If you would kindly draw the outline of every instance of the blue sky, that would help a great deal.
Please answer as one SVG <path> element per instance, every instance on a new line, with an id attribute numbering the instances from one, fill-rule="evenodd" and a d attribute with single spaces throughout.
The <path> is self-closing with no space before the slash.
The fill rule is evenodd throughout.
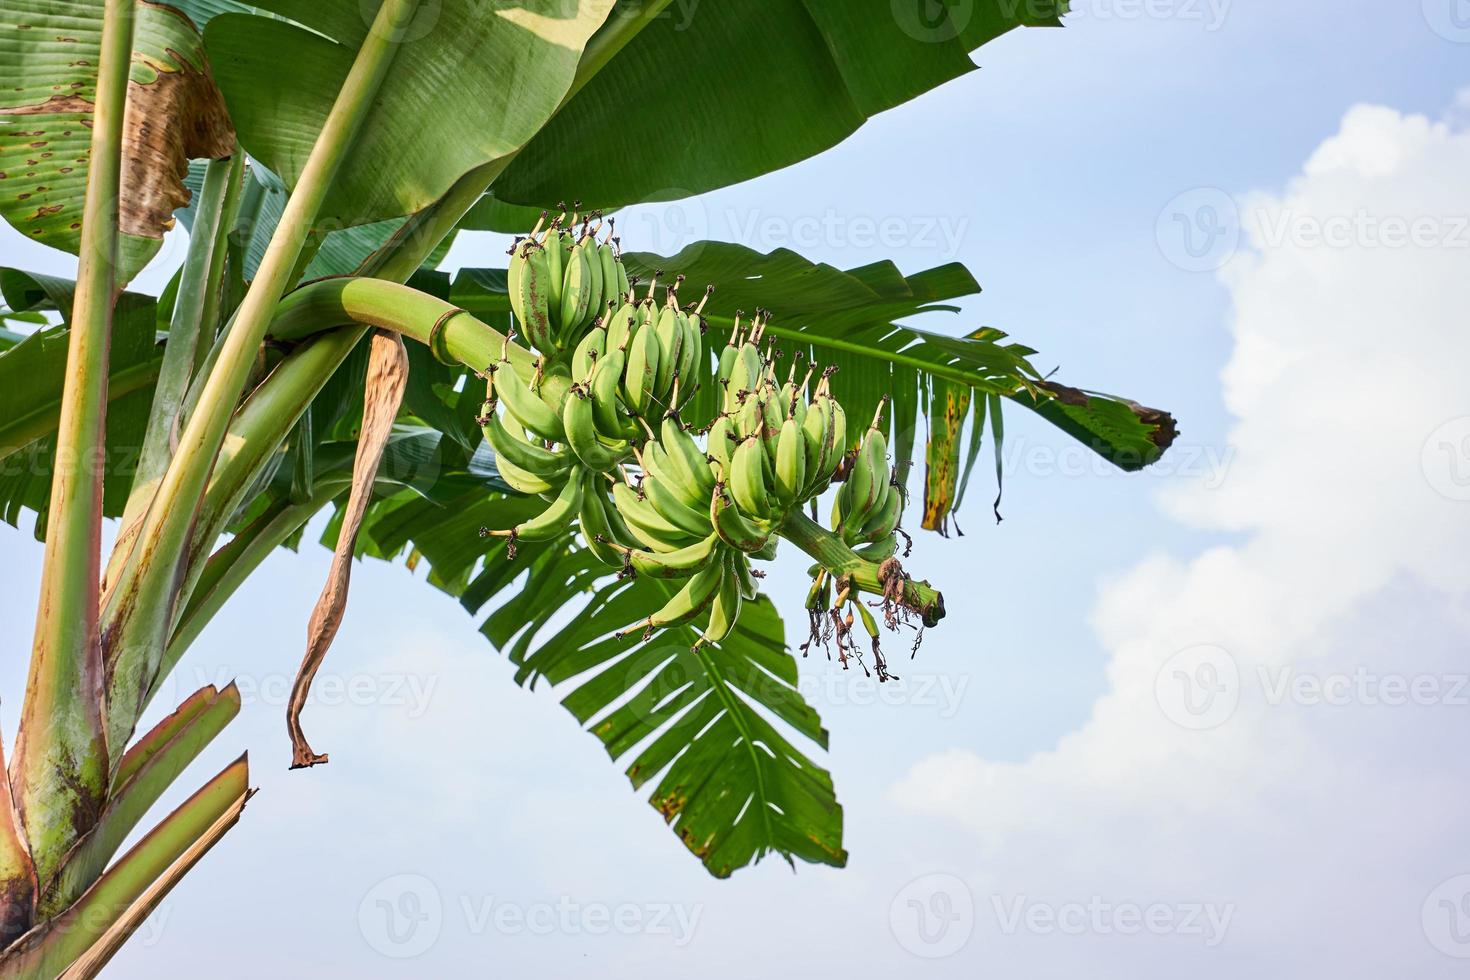
<path id="1" fill-rule="evenodd" d="M 1466 510 L 1452 476 L 1432 469 L 1441 444 L 1455 451 L 1465 415 L 1463 314 L 1470 264 L 1454 223 L 1470 210 L 1465 131 L 1470 109 L 1470 19 L 1462 0 L 1263 3 L 1231 0 L 1080 0 L 1068 29 L 1015 32 L 977 53 L 982 70 L 880 118 L 822 158 L 672 208 L 632 212 L 622 220 L 627 245 L 660 250 L 688 229 L 765 249 L 794 243 L 809 257 L 847 267 L 891 257 L 908 272 L 961 260 L 986 288 L 935 329 L 999 326 L 1034 348 L 1059 379 L 1173 410 L 1182 428 L 1178 448 L 1154 473 L 1128 478 L 1091 467 L 1043 423 L 1012 412 L 1004 524 L 996 527 L 975 492 L 959 539 L 920 538 L 911 568 L 944 586 L 952 615 L 927 641 L 898 692 L 880 692 L 819 659 L 802 663 L 805 686 L 833 734 L 829 764 L 845 808 L 851 865 L 844 871 L 765 865 L 712 882 L 547 691 L 522 692 L 458 606 L 399 568 L 363 564 L 327 672 L 351 687 L 307 715 L 331 766 L 288 774 L 283 701 L 329 555 L 276 556 L 220 616 L 182 664 L 178 692 L 239 675 L 248 708 L 196 769 L 201 776 L 248 746 L 262 795 L 113 966 L 117 977 L 175 975 L 228 952 L 216 976 L 299 975 L 746 975 L 1111 976 L 1456 976 L 1470 945 L 1443 920 L 1469 892 L 1470 842 L 1463 830 L 1465 709 L 1456 696 L 1470 596 L 1462 561 Z M 10 741 L 22 691 L 40 555 L 27 534 L 0 527 L 0 642 L 17 653 L 0 664 L 0 718 Z M 1316 227 L 1358 211 L 1436 221 L 1433 247 L 1387 250 L 1360 234 L 1341 249 L 1275 242 L 1272 228 Z M 1242 245 L 1219 269 L 1189 272 L 1174 213 L 1200 226 L 1200 204 L 1224 200 Z M 1170 701 L 1173 679 L 1220 679 L 1232 708 L 1222 720 Z M 5 265 L 62 272 L 70 263 L 0 228 Z M 787 562 L 770 581 L 792 621 L 804 592 L 801 563 Z M 503 250 L 489 235 L 458 243 L 446 266 L 491 264 Z M 385 933 L 379 904 L 429 917 L 407 945 Z M 1395 705 L 1382 682 L 1419 682 L 1426 695 Z M 894 239 L 874 245 L 863 231 L 888 222 Z M 602 912 L 624 915 L 625 929 L 595 927 Z M 1158 925 L 1129 930 L 1131 908 Z"/>

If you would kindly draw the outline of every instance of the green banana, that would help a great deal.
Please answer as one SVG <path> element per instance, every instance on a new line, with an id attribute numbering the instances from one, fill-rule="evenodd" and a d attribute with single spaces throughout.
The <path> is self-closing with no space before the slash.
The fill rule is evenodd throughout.
<path id="1" fill-rule="evenodd" d="M 760 593 L 759 584 L 752 571 L 749 556 L 742 552 L 736 551 L 731 553 L 732 567 L 739 581 L 741 594 L 746 601 L 755 601 Z"/>
<path id="2" fill-rule="evenodd" d="M 622 273 L 622 264 L 609 238 L 598 245 L 597 254 L 600 268 L 602 289 L 599 309 L 605 309 L 610 304 L 620 302 L 620 284 L 625 281 L 625 273 Z"/>
<path id="3" fill-rule="evenodd" d="M 783 424 L 778 440 L 774 488 L 776 496 L 782 507 L 788 509 L 799 502 L 807 483 L 805 443 L 801 428 L 795 418 L 788 418 Z"/>
<path id="4" fill-rule="evenodd" d="M 584 466 L 598 472 L 609 472 L 625 458 L 629 448 L 626 443 L 611 447 L 605 445 L 599 440 L 592 400 L 584 387 L 574 386 L 565 400 L 562 419 L 568 445 Z"/>
<path id="5" fill-rule="evenodd" d="M 675 416 L 666 416 L 661 425 L 660 434 L 662 447 L 669 460 L 671 469 L 686 483 L 694 487 L 699 499 L 704 501 L 713 492 L 715 483 L 706 454 L 701 450 L 691 434 Z"/>
<path id="6" fill-rule="evenodd" d="M 583 479 L 568 479 L 560 492 L 550 505 L 538 515 L 507 531 L 490 531 L 487 536 L 508 537 L 515 541 L 526 541 L 537 542 L 551 540 L 564 533 L 580 514 L 585 485 Z"/>
<path id="7" fill-rule="evenodd" d="M 558 492 L 566 480 L 566 475 L 556 478 L 547 478 L 515 465 L 508 458 L 497 456 L 495 462 L 496 471 L 506 484 L 518 492 L 529 495 L 550 495 Z"/>
<path id="8" fill-rule="evenodd" d="M 765 396 L 761 402 L 762 419 L 760 432 L 763 447 L 770 461 L 774 464 L 777 454 L 779 436 L 786 420 L 781 408 L 780 392 L 768 384 L 765 388 Z"/>
<path id="9" fill-rule="evenodd" d="M 608 338 L 606 344 L 606 350 L 625 349 L 633 333 L 638 321 L 638 311 L 636 306 L 624 301 L 612 314 L 608 322 Z"/>
<path id="10" fill-rule="evenodd" d="M 730 470 L 729 489 L 736 502 L 746 514 L 763 519 L 770 515 L 770 492 L 766 484 L 765 473 L 766 462 L 762 443 L 757 436 L 748 436 L 735 451 Z"/>
<path id="11" fill-rule="evenodd" d="M 644 635 L 649 636 L 655 631 L 680 625 L 699 618 L 714 600 L 724 579 L 726 565 L 722 562 L 711 562 L 691 577 L 681 590 L 658 611 L 640 624 L 644 629 Z"/>
<path id="12" fill-rule="evenodd" d="M 646 473 L 654 477 L 678 498 L 686 506 L 699 510 L 705 509 L 707 502 L 707 496 L 701 492 L 699 485 L 685 477 L 673 464 L 663 445 L 657 441 L 649 441 L 643 447 L 640 456 L 640 461 Z"/>
<path id="13" fill-rule="evenodd" d="M 579 383 L 586 383 L 589 379 L 595 364 L 606 352 L 607 332 L 604 328 L 589 330 L 574 350 L 571 367 L 573 380 Z"/>
<path id="14" fill-rule="evenodd" d="M 899 547 L 898 539 L 896 534 L 891 534 L 886 537 L 870 544 L 862 545 L 853 549 L 855 554 L 868 561 L 880 564 L 898 553 Z"/>
<path id="15" fill-rule="evenodd" d="M 600 487 L 601 476 L 586 470 L 582 476 L 585 482 L 579 520 L 579 528 L 586 547 L 603 563 L 613 567 L 623 567 L 623 552 L 617 547 L 621 543 L 608 513 L 606 502 Z"/>
<path id="16" fill-rule="evenodd" d="M 640 316 L 636 331 L 630 341 L 624 374 L 623 397 L 633 414 L 646 417 L 652 405 L 655 385 L 659 370 L 660 348 L 656 335 L 656 325 L 649 309 L 640 310 Z"/>
<path id="17" fill-rule="evenodd" d="M 736 433 L 742 439 L 746 439 L 760 436 L 764 423 L 764 411 L 757 392 L 751 392 L 746 395 L 735 417 Z"/>
<path id="18" fill-rule="evenodd" d="M 501 360 L 495 372 L 495 377 L 501 380 L 493 384 L 494 394 L 505 406 L 508 412 L 525 428 L 542 438 L 555 442 L 565 442 L 565 435 L 559 412 L 540 397 L 540 395 L 522 382 L 507 360 Z"/>
<path id="19" fill-rule="evenodd" d="M 548 302 L 550 314 L 554 317 L 559 317 L 562 309 L 565 271 L 569 249 L 568 236 L 561 230 L 561 222 L 567 216 L 563 215 L 554 220 L 551 228 L 543 243 L 547 251 L 548 261 Z"/>
<path id="20" fill-rule="evenodd" d="M 860 465 L 854 466 L 854 475 L 859 478 L 853 487 L 852 510 L 848 517 L 848 522 L 857 527 L 862 527 L 880 501 L 884 489 L 891 480 L 887 458 L 886 437 L 878 428 L 870 428 L 860 448 Z"/>
<path id="21" fill-rule="evenodd" d="M 735 440 L 733 415 L 722 414 L 713 421 L 707 435 L 707 445 L 709 457 L 727 472 L 731 465 Z"/>
<path id="22" fill-rule="evenodd" d="M 551 278 L 550 261 L 547 249 L 529 237 L 516 245 L 509 265 L 507 286 L 513 313 L 527 341 L 535 348 L 548 353 L 554 350 L 554 333 L 551 321 Z"/>
<path id="23" fill-rule="evenodd" d="M 677 492 L 658 476 L 645 469 L 642 487 L 647 499 L 662 517 L 685 533 L 702 537 L 712 530 L 709 516 L 682 500 Z"/>
<path id="24" fill-rule="evenodd" d="M 725 490 L 721 487 L 712 496 L 711 516 L 713 525 L 723 541 L 731 547 L 748 554 L 757 553 L 767 546 L 773 533 L 746 517 Z"/>
<path id="25" fill-rule="evenodd" d="M 613 484 L 613 499 L 616 507 L 632 533 L 645 547 L 656 552 L 665 553 L 676 551 L 701 539 L 701 536 L 687 533 L 660 515 L 649 500 L 639 497 L 636 491 L 621 480 Z"/>
<path id="26" fill-rule="evenodd" d="M 622 415 L 619 392 L 625 361 L 625 352 L 621 349 L 612 349 L 605 354 L 594 367 L 588 388 L 592 403 L 593 416 L 599 433 L 606 439 L 624 440 L 634 437 L 637 427 Z"/>
<path id="27" fill-rule="evenodd" d="M 677 579 L 688 578 L 716 557 L 717 552 L 725 546 L 716 533 L 711 532 L 707 537 L 697 543 L 675 551 L 661 554 L 637 549 L 617 549 L 629 564 L 638 574 L 654 578 Z"/>
<path id="28" fill-rule="evenodd" d="M 483 409 L 480 421 L 483 433 L 496 455 L 497 462 L 509 461 L 519 470 L 527 472 L 545 481 L 557 481 L 570 470 L 571 461 L 566 451 L 553 451 L 537 445 L 505 428 L 497 413 L 495 403 L 487 402 Z"/>
<path id="29" fill-rule="evenodd" d="M 865 522 L 854 529 L 849 545 L 855 542 L 875 542 L 894 534 L 901 520 L 904 498 L 902 490 L 889 482 L 884 488 L 880 502 L 872 511 Z"/>
<path id="30" fill-rule="evenodd" d="M 694 386 L 699 383 L 705 356 L 703 338 L 703 330 L 697 314 L 692 316 L 686 314 L 682 311 L 677 312 L 677 322 L 683 337 L 680 360 L 675 372 L 677 377 L 681 380 L 686 393 L 692 392 Z"/>
<path id="31" fill-rule="evenodd" d="M 826 489 L 827 483 L 823 481 L 822 472 L 823 459 L 830 430 L 830 415 L 825 400 L 819 398 L 805 415 L 801 427 L 807 479 L 801 495 L 806 498 L 818 496 Z"/>
<path id="32" fill-rule="evenodd" d="M 717 644 L 724 640 L 734 628 L 741 610 L 742 598 L 740 579 L 732 567 L 733 557 L 728 557 L 723 564 L 723 571 L 719 587 L 711 604 L 709 620 L 700 638 L 693 646 L 696 650 L 709 645 Z"/>
<path id="33" fill-rule="evenodd" d="M 655 336 L 658 340 L 660 351 L 654 387 L 655 396 L 667 407 L 675 371 L 681 359 L 684 337 L 678 322 L 678 310 L 671 291 L 670 300 L 658 313 L 655 323 Z"/>
<path id="34" fill-rule="evenodd" d="M 595 273 L 588 249 L 589 238 L 585 235 L 572 245 L 566 256 L 566 263 L 559 315 L 559 339 L 565 344 L 582 331 L 588 321 L 594 298 L 600 299 L 600 291 L 594 282 L 594 277 L 600 274 L 600 263 L 597 267 L 599 273 Z"/>

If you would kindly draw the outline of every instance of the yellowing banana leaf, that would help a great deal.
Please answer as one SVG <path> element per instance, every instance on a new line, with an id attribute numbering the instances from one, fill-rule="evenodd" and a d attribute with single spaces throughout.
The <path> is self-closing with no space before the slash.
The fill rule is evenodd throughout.
<path id="1" fill-rule="evenodd" d="M 961 438 L 972 398 L 972 389 L 937 377 L 931 383 L 931 400 L 928 414 L 929 432 L 926 453 L 925 491 L 922 528 L 948 535 L 951 511 L 957 506 L 962 463 Z"/>

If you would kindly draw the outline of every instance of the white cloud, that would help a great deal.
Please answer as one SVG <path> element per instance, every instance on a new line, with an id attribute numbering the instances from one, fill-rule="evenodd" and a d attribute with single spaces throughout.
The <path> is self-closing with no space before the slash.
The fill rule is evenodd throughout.
<path id="1" fill-rule="evenodd" d="M 1301 975 L 1456 976 L 1470 952 L 1470 906 L 1454 885 L 1430 898 L 1437 885 L 1470 869 L 1463 826 L 1470 686 L 1462 686 L 1470 611 L 1470 318 L 1470 131 L 1380 107 L 1355 107 L 1283 192 L 1240 202 L 1248 248 L 1221 275 L 1233 295 L 1235 352 L 1222 378 L 1236 454 L 1223 486 L 1185 486 L 1164 500 L 1171 514 L 1195 526 L 1241 533 L 1239 540 L 1188 559 L 1155 556 L 1104 588 L 1093 620 L 1110 656 L 1108 693 L 1082 728 L 1024 764 L 997 764 L 960 749 L 918 764 L 892 794 L 906 805 L 960 825 L 979 838 L 985 874 L 970 881 L 977 897 L 1026 895 L 1055 904 L 1090 900 L 1226 903 L 1235 909 L 1225 941 L 1211 949 L 1176 934 L 1125 949 L 1096 927 L 1085 937 L 1026 932 L 993 952 L 1028 976 L 1069 965 L 1086 975 L 1167 976 Z M 1342 232 L 1334 241 L 1312 241 L 1313 230 Z"/>

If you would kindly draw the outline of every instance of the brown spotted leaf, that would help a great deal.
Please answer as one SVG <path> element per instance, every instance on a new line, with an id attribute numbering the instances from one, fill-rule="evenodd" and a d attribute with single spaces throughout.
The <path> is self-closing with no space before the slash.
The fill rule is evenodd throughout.
<path id="1" fill-rule="evenodd" d="M 957 506 L 957 492 L 962 466 L 961 438 L 972 397 L 971 389 L 937 377 L 932 380 L 930 409 L 928 414 L 929 436 L 926 452 L 926 469 L 923 528 L 948 535 L 951 511 Z"/>
<path id="2" fill-rule="evenodd" d="M 28 238 L 76 254 L 80 246 L 80 224 L 90 156 L 90 130 L 96 91 L 103 0 L 7 0 L 0 8 L 0 214 Z M 174 8 L 161 4 L 138 2 L 123 145 L 119 272 L 125 283 L 159 250 L 164 233 L 173 226 L 173 212 L 190 201 L 183 183 L 189 158 L 223 158 L 234 152 L 234 131 L 204 55 L 202 39 L 190 20 Z"/>
<path id="3" fill-rule="evenodd" d="M 287 718 L 293 749 L 292 768 L 308 767 L 327 762 L 329 758 L 310 749 L 299 720 L 312 682 L 340 626 L 345 610 L 356 540 L 373 493 L 374 483 L 405 391 L 408 375 L 408 356 L 399 335 L 379 331 L 373 335 L 366 382 L 362 426 L 353 468 L 351 489 L 328 577 L 309 622 L 307 650 L 293 686 Z"/>

